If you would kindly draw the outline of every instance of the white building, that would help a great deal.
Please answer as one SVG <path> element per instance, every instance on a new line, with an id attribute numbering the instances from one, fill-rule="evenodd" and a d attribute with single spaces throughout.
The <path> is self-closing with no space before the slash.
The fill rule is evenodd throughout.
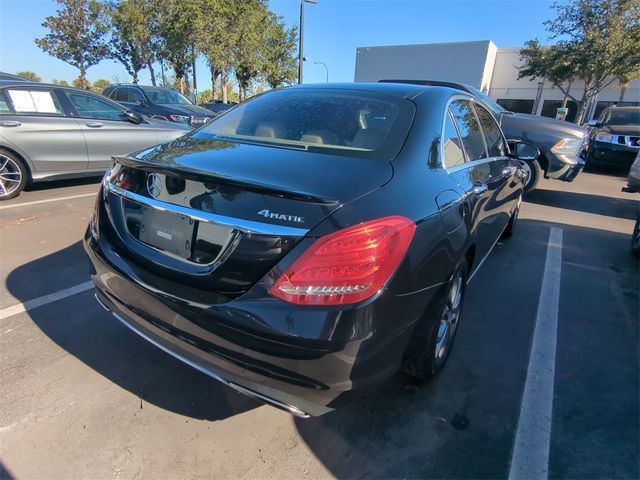
<path id="1" fill-rule="evenodd" d="M 514 111 L 555 117 L 556 108 L 560 107 L 564 98 L 563 93 L 548 82 L 542 84 L 540 80 L 518 79 L 518 67 L 521 63 L 519 56 L 520 48 L 497 48 L 493 41 L 481 41 L 411 45 L 360 47 L 356 53 L 355 82 L 376 82 L 383 79 L 424 79 L 459 82 L 468 84 L 479 88 L 506 108 Z M 621 91 L 619 83 L 615 81 L 599 94 L 587 119 L 597 116 L 601 110 L 611 105 L 640 105 L 640 80 L 632 80 L 627 87 L 623 102 L 619 102 Z M 584 88 L 584 81 L 574 81 L 569 92 L 577 98 L 581 98 Z M 576 112 L 576 104 L 570 100 L 567 120 L 572 120 Z M 541 98 L 535 104 L 539 93 Z"/>

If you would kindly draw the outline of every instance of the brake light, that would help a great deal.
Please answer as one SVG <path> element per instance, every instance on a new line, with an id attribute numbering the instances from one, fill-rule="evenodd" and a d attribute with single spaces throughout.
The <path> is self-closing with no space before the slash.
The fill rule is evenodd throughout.
<path id="1" fill-rule="evenodd" d="M 355 303 L 365 300 L 377 293 L 389 279 L 403 258 L 413 237 L 416 226 L 414 222 L 407 218 L 399 216 L 389 216 L 344 229 L 320 238 L 276 280 L 269 291 L 270 295 L 290 303 L 302 305 L 341 305 Z"/>

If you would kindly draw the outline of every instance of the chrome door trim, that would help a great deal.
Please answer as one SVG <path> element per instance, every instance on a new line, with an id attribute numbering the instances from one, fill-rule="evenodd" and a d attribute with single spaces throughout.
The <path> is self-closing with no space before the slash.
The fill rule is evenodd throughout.
<path id="1" fill-rule="evenodd" d="M 119 196 L 158 210 L 171 213 L 175 213 L 186 216 L 198 221 L 208 222 L 238 230 L 247 233 L 280 236 L 290 236 L 301 237 L 307 234 L 309 230 L 300 228 L 269 224 L 265 223 L 230 217 L 177 205 L 155 200 L 121 188 L 110 182 L 105 182 L 108 191 Z"/>

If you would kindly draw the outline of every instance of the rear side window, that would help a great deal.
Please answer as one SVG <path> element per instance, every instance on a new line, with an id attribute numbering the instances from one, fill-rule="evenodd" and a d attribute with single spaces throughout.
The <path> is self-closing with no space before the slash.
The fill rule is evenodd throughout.
<path id="1" fill-rule="evenodd" d="M 465 100 L 456 100 L 451 103 L 450 108 L 463 144 L 464 149 L 467 155 L 468 160 L 472 161 L 486 158 L 487 154 L 481 128 L 470 102 Z"/>
<path id="2" fill-rule="evenodd" d="M 489 156 L 494 157 L 502 156 L 506 155 L 506 146 L 502 135 L 493 115 L 480 105 L 474 104 L 483 132 Z"/>
<path id="3" fill-rule="evenodd" d="M 36 113 L 54 115 L 64 115 L 63 111 L 53 91 L 36 89 L 31 90 L 21 89 L 8 89 L 7 92 L 16 113 Z"/>
<path id="4" fill-rule="evenodd" d="M 465 163 L 464 153 L 461 140 L 456 129 L 449 110 L 447 110 L 445 118 L 445 123 L 442 142 L 443 161 L 445 168 L 451 168 Z"/>
<path id="5" fill-rule="evenodd" d="M 306 89 L 302 90 L 284 90 L 267 93 L 237 106 L 194 134 L 195 137 L 212 137 L 245 143 L 256 143 L 340 155 L 389 160 L 399 152 L 409 131 L 415 111 L 414 103 L 402 98 L 378 93 L 353 90 L 327 89 L 318 90 Z"/>

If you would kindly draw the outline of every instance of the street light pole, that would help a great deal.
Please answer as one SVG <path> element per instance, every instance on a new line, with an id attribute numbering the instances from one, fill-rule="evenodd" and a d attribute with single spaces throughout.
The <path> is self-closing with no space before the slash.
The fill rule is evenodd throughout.
<path id="1" fill-rule="evenodd" d="M 324 62 L 318 61 L 317 61 L 313 63 L 315 64 L 319 64 L 323 66 L 325 66 L 324 67 L 326 71 L 326 81 L 328 84 L 329 80 L 329 71 L 327 66 Z"/>
<path id="2" fill-rule="evenodd" d="M 300 8 L 299 47 L 298 72 L 298 84 L 302 84 L 303 80 L 303 68 L 304 54 L 303 50 L 304 38 L 304 3 L 316 3 L 316 0 L 301 0 L 300 4 Z"/>

